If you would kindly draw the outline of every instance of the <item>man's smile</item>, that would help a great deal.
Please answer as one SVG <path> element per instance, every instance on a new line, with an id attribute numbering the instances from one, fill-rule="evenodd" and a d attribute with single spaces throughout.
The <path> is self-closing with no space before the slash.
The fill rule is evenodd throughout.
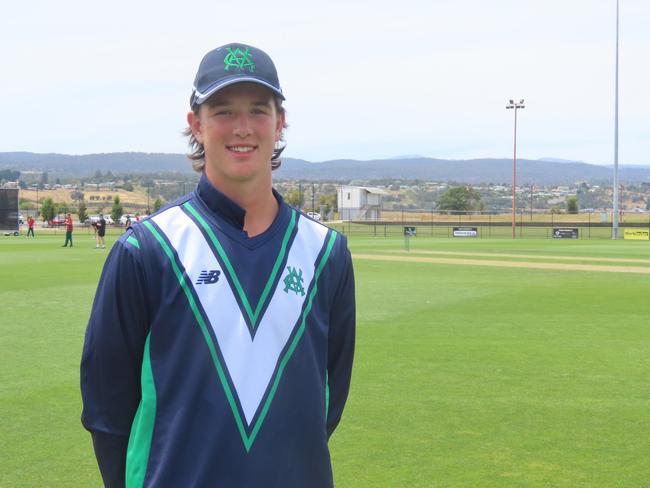
<path id="1" fill-rule="evenodd" d="M 257 147 L 253 146 L 226 146 L 228 150 L 239 153 L 245 153 L 252 152 Z"/>

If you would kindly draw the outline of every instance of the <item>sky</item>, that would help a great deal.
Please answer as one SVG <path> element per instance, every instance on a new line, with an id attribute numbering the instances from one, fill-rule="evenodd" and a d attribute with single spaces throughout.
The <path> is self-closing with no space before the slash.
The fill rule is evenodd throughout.
<path id="1" fill-rule="evenodd" d="M 525 108 L 517 112 L 517 156 L 524 159 L 557 158 L 605 165 L 614 163 L 614 132 L 616 0 L 407 0 L 397 1 L 309 0 L 243 1 L 114 1 L 38 0 L 3 4 L 0 15 L 0 151 L 77 154 L 131 151 L 178 153 L 187 152 L 184 130 L 193 79 L 202 56 L 213 48 L 231 42 L 244 42 L 265 50 L 274 60 L 286 98 L 287 122 L 285 156 L 315 161 L 348 158 L 366 160 L 408 155 L 455 159 L 513 157 L 514 110 L 505 110 L 508 99 L 525 99 Z M 650 164 L 650 2 L 646 0 L 620 0 L 619 164 Z"/>

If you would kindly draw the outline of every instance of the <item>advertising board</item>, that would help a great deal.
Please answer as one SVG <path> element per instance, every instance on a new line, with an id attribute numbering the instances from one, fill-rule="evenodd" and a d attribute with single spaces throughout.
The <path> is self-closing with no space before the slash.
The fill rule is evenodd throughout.
<path id="1" fill-rule="evenodd" d="M 579 228 L 553 228 L 553 233 L 552 238 L 562 238 L 579 239 Z"/>
<path id="2" fill-rule="evenodd" d="M 650 240 L 650 229 L 636 229 L 624 228 L 624 240 Z"/>
<path id="3" fill-rule="evenodd" d="M 478 235 L 478 228 L 476 227 L 453 227 L 453 236 L 456 237 L 477 237 Z"/>

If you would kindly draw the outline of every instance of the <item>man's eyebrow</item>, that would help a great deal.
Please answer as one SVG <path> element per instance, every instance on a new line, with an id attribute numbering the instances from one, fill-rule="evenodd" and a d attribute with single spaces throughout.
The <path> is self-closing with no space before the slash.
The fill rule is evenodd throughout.
<path id="1" fill-rule="evenodd" d="M 222 100 L 214 100 L 209 102 L 208 105 L 209 108 L 213 108 L 220 107 L 228 105 L 229 102 L 226 100 L 220 99 Z"/>
<path id="2" fill-rule="evenodd" d="M 227 99 L 218 99 L 209 103 L 209 107 L 212 108 L 221 107 L 226 106 L 231 104 L 231 101 Z M 252 102 L 253 105 L 258 106 L 272 106 L 272 100 L 260 99 Z"/>

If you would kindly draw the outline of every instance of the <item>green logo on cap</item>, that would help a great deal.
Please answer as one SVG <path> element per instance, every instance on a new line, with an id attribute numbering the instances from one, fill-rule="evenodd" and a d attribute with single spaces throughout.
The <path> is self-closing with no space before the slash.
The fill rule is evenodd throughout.
<path id="1" fill-rule="evenodd" d="M 252 73 L 255 69 L 255 65 L 252 60 L 252 57 L 250 53 L 248 48 L 244 51 L 238 48 L 237 47 L 234 51 L 227 47 L 228 53 L 224 58 L 224 69 L 227 70 L 234 67 L 243 70 L 247 67 Z"/>

